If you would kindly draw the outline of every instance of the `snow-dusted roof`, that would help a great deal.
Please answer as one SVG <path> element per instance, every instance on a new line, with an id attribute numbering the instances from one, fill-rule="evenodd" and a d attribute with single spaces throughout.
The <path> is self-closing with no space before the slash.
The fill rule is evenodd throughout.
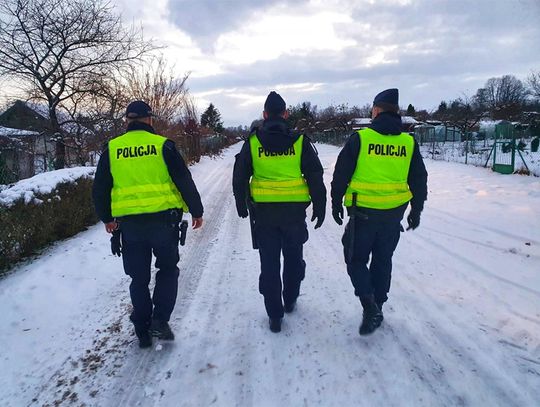
<path id="1" fill-rule="evenodd" d="M 45 104 L 26 101 L 27 102 L 23 102 L 26 106 L 41 116 L 46 119 L 49 119 L 49 110 L 47 106 Z M 63 119 L 59 117 L 60 121 L 61 120 Z"/>
<path id="2" fill-rule="evenodd" d="M 351 119 L 350 123 L 354 125 L 367 125 L 371 124 L 371 118 L 354 118 L 352 119 Z"/>
<path id="3" fill-rule="evenodd" d="M 405 124 L 418 124 L 419 122 L 417 120 L 410 116 L 402 116 L 401 119 L 402 123 Z"/>
<path id="4" fill-rule="evenodd" d="M 23 104 L 28 108 L 46 120 L 50 120 L 49 107 L 44 103 L 40 103 L 28 101 L 18 101 Z M 76 133 L 78 129 L 77 123 L 69 122 L 70 118 L 63 109 L 57 108 L 56 113 L 57 117 L 60 122 L 68 122 L 61 125 L 61 128 L 65 131 L 69 133 Z M 83 133 L 89 132 L 89 129 L 83 128 Z"/>
<path id="5" fill-rule="evenodd" d="M 494 120 L 488 119 L 486 120 L 482 120 L 478 123 L 481 125 L 486 125 L 486 126 L 499 124 L 502 120 Z"/>
<path id="6" fill-rule="evenodd" d="M 24 130 L 5 127 L 0 126 L 0 136 L 15 137 L 31 136 L 35 136 L 39 135 L 39 133 L 34 131 Z"/>

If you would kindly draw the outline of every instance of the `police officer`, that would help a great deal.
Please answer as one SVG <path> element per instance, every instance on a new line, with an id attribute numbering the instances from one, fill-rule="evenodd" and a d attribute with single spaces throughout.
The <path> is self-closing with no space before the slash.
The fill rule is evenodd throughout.
<path id="1" fill-rule="evenodd" d="M 355 295 L 359 297 L 363 308 L 363 318 L 359 331 L 361 335 L 369 334 L 379 327 L 383 319 L 382 308 L 390 288 L 392 257 L 400 237 L 401 222 L 409 202 L 411 207 L 407 217 L 408 229 L 415 229 L 419 226 L 421 213 L 427 196 L 427 174 L 418 145 L 412 136 L 401 131 L 401 118 L 398 113 L 398 89 L 387 89 L 378 94 L 374 99 L 372 111 L 372 122 L 370 127 L 352 134 L 339 154 L 331 184 L 332 214 L 336 222 L 341 226 L 343 217 L 342 199 L 345 195 L 345 204 L 351 217 L 345 229 L 343 240 L 347 270 L 355 291 Z"/>
<path id="2" fill-rule="evenodd" d="M 93 196 L 96 212 L 105 225 L 106 231 L 114 234 L 111 240 L 113 253 L 122 254 L 125 273 L 131 277 L 130 292 L 133 308 L 130 318 L 133 323 L 141 348 L 151 347 L 153 336 L 166 340 L 174 340 L 174 335 L 168 323 L 176 301 L 179 270 L 177 266 L 179 259 L 178 245 L 179 227 L 183 212 L 191 212 L 193 229 L 201 228 L 203 221 L 203 208 L 200 197 L 189 171 L 173 142 L 157 134 L 152 126 L 152 111 L 149 105 L 142 101 L 134 101 L 126 108 L 127 133 L 110 140 L 99 161 L 93 187 Z M 156 258 L 156 281 L 152 298 L 148 287 L 151 277 L 152 252 Z"/>
<path id="3" fill-rule="evenodd" d="M 261 269 L 259 280 L 259 291 L 263 295 L 266 310 L 269 317 L 269 327 L 272 332 L 280 332 L 284 312 L 291 313 L 294 309 L 299 295 L 301 282 L 304 278 L 306 265 L 303 259 L 303 244 L 309 239 L 306 222 L 306 209 L 313 200 L 313 215 L 311 220 L 316 221 L 315 228 L 319 228 L 325 219 L 326 191 L 323 181 L 323 169 L 316 152 L 310 141 L 306 136 L 291 130 L 287 124 L 288 112 L 283 98 L 275 92 L 271 92 L 265 101 L 263 116 L 264 120 L 261 127 L 252 129 L 252 134 L 244 144 L 236 159 L 233 177 L 233 187 L 238 215 L 243 218 L 248 216 L 247 203 L 250 203 L 254 224 L 254 239 L 259 250 Z M 281 254 L 283 254 L 283 290 L 281 275 Z"/>

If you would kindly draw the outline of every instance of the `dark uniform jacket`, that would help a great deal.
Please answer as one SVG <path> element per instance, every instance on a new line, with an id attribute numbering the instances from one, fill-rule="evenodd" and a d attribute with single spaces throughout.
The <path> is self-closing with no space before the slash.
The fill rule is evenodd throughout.
<path id="1" fill-rule="evenodd" d="M 203 207 L 200 196 L 192 179 L 191 174 L 173 141 L 167 140 L 163 146 L 163 157 L 172 180 L 181 194 L 188 207 L 192 217 L 197 218 L 202 217 L 203 213 Z M 108 147 L 106 147 L 103 152 L 98 163 L 93 186 L 93 198 L 96 211 L 101 221 L 105 223 L 110 223 L 113 219 L 111 212 L 111 192 L 113 185 L 113 178 L 111 173 Z M 139 122 L 133 122 L 128 125 L 127 131 L 142 130 L 156 134 L 152 126 Z M 161 212 L 154 214 L 130 215 L 125 217 L 131 220 L 150 220 L 162 218 L 165 214 Z"/>
<path id="2" fill-rule="evenodd" d="M 337 160 L 331 185 L 331 197 L 333 207 L 341 207 L 343 197 L 355 171 L 358 157 L 361 148 L 360 139 L 356 131 L 349 138 L 339 155 Z M 427 172 L 417 142 L 415 141 L 408 177 L 408 184 L 413 196 L 410 202 L 412 211 L 422 212 L 424 203 L 427 198 Z M 401 118 L 398 114 L 389 112 L 382 112 L 372 122 L 370 128 L 384 136 L 389 137 L 401 134 Z M 384 220 L 401 220 L 408 204 L 404 204 L 396 208 L 383 210 L 368 208 L 361 208 L 361 212 L 367 214 L 368 218 Z"/>
<path id="3" fill-rule="evenodd" d="M 316 152 L 309 138 L 304 136 L 301 160 L 301 171 L 307 183 L 312 201 L 314 213 L 324 215 L 326 203 L 326 189 L 323 182 L 323 168 Z M 260 129 L 253 129 L 252 134 L 256 133 L 263 147 L 270 152 L 283 152 L 289 149 L 297 140 L 301 134 L 290 129 L 283 118 L 265 120 Z M 256 210 L 257 222 L 272 224 L 285 224 L 298 221 L 304 221 L 306 216 L 306 209 L 310 202 L 283 202 L 281 203 L 256 203 Z M 238 154 L 237 153 L 233 177 L 233 190 L 237 206 L 241 210 L 246 208 L 246 199 L 249 193 L 249 181 L 253 173 L 253 167 L 249 140 L 247 140 Z"/>

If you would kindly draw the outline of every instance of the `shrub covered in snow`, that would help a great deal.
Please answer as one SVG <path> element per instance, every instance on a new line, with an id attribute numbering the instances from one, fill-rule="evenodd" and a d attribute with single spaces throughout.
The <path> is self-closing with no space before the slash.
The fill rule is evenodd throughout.
<path id="1" fill-rule="evenodd" d="M 19 182 L 0 191 L 0 272 L 10 267 L 16 262 L 57 240 L 66 238 L 76 234 L 97 221 L 92 204 L 91 191 L 95 168 L 72 168 L 45 173 Z"/>

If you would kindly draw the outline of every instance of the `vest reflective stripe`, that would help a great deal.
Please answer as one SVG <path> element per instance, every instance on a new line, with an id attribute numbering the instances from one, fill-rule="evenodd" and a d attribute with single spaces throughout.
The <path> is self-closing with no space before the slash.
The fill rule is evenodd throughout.
<path id="1" fill-rule="evenodd" d="M 154 185 L 150 186 L 146 185 L 139 185 L 141 186 L 121 187 L 115 188 L 111 193 L 117 196 L 117 197 L 128 194 L 144 193 L 161 192 L 171 192 L 171 185 Z"/>
<path id="2" fill-rule="evenodd" d="M 250 182 L 250 192 L 252 197 L 255 202 L 310 202 L 309 188 L 301 172 L 301 158 L 303 142 L 303 136 L 300 136 L 291 148 L 282 153 L 270 153 L 265 151 L 256 135 L 250 136 L 250 148 L 252 157 L 253 169 L 253 175 Z"/>
<path id="3" fill-rule="evenodd" d="M 281 181 L 276 181 L 256 180 L 252 180 L 252 183 L 253 187 L 265 188 L 282 187 L 301 187 L 306 184 L 305 183 L 305 182 L 302 178 L 301 180 Z"/>
<path id="4" fill-rule="evenodd" d="M 396 136 L 383 136 L 371 129 L 366 129 L 358 132 L 360 139 L 360 150 L 355 171 L 346 192 L 345 199 L 345 206 L 352 206 L 352 193 L 357 192 L 357 206 L 378 209 L 390 209 L 395 208 L 409 201 L 412 197 L 407 181 L 410 164 L 414 147 L 414 140 L 407 132 Z"/>
<path id="5" fill-rule="evenodd" d="M 166 138 L 141 130 L 129 132 L 109 142 L 109 155 L 113 186 L 111 193 L 111 204 L 112 216 L 116 217 L 129 215 L 160 212 L 169 209 L 177 208 L 187 212 L 187 206 L 169 175 L 162 153 L 163 148 Z"/>

